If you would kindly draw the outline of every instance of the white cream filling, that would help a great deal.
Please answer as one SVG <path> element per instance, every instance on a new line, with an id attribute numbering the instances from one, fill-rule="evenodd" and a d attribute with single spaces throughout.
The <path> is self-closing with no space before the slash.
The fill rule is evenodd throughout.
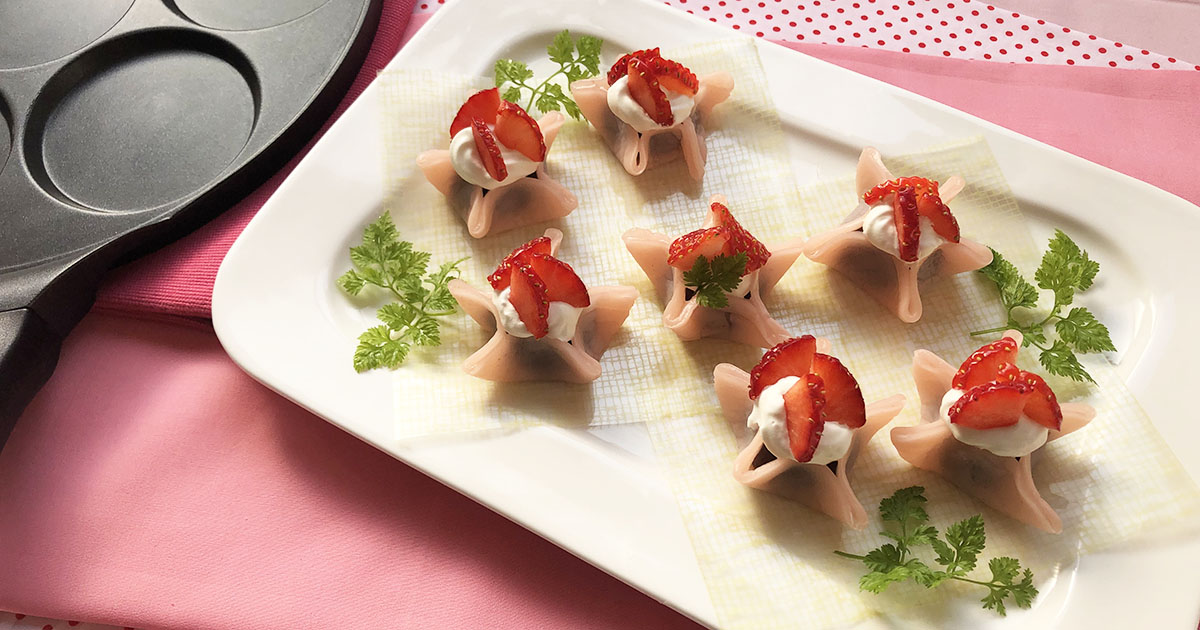
<path id="1" fill-rule="evenodd" d="M 623 76 L 610 86 L 607 93 L 607 100 L 610 110 L 620 119 L 631 126 L 637 131 L 643 133 L 651 130 L 669 128 L 655 123 L 629 92 L 628 83 L 628 76 Z M 676 93 L 664 89 L 674 118 L 674 123 L 672 127 L 679 124 L 690 115 L 695 103 L 694 97 Z"/>
<path id="2" fill-rule="evenodd" d="M 1019 457 L 1028 455 L 1045 443 L 1048 437 L 1048 428 L 1032 420 L 1023 414 L 1015 425 L 985 429 L 975 429 L 950 422 L 949 409 L 964 394 L 960 390 L 952 389 L 944 395 L 940 409 L 940 416 L 950 429 L 954 437 L 963 443 L 983 449 L 1001 457 Z"/>
<path id="3" fill-rule="evenodd" d="M 787 376 L 762 390 L 747 421 L 747 428 L 753 432 L 760 432 L 765 446 L 778 459 L 796 462 L 791 450 L 787 428 L 785 404 L 783 396 L 801 377 Z M 826 465 L 844 457 L 849 450 L 853 437 L 853 430 L 838 422 L 826 421 L 813 456 L 806 464 Z"/>
<path id="4" fill-rule="evenodd" d="M 520 152 L 510 149 L 497 140 L 496 142 L 508 172 L 507 177 L 502 181 L 497 181 L 488 173 L 476 146 L 472 127 L 468 126 L 460 130 L 452 139 L 449 150 L 452 165 L 460 177 L 470 183 L 489 190 L 510 184 L 534 172 L 540 163 L 529 159 Z M 495 130 L 489 125 L 489 129 Z"/>
<path id="5" fill-rule="evenodd" d="M 549 306 L 548 321 L 549 331 L 547 336 L 561 341 L 569 341 L 574 337 L 583 308 L 574 307 L 567 303 L 559 301 L 552 301 Z M 503 327 L 508 333 L 517 337 L 524 338 L 533 337 L 510 301 L 511 286 L 493 295 L 493 303 L 496 307 Z"/>
<path id="6" fill-rule="evenodd" d="M 869 241 L 877 248 L 900 259 L 897 227 L 896 229 L 893 207 L 890 203 L 883 203 L 870 208 L 864 219 L 863 232 Z M 948 241 L 937 234 L 928 218 L 921 216 L 919 220 L 920 230 L 920 237 L 918 247 L 918 261 L 926 258 L 941 245 Z"/>

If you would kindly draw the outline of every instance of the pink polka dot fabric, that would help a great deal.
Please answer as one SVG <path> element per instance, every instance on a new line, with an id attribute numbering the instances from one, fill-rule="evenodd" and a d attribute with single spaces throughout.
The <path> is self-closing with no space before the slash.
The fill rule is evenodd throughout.
<path id="1" fill-rule="evenodd" d="M 881 49 L 897 52 L 989 61 L 1141 69 L 1199 70 L 1200 66 L 1100 37 L 973 0 L 812 0 L 808 2 L 736 0 L 665 0 L 665 4 L 742 32 L 771 40 L 853 46 Z M 442 2 L 425 2 L 418 5 L 417 12 L 435 12 Z"/>

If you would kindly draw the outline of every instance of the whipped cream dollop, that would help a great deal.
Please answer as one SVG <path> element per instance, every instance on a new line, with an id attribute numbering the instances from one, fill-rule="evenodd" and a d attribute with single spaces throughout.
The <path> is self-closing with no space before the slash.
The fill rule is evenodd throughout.
<path id="1" fill-rule="evenodd" d="M 875 247 L 898 258 L 900 257 L 897 229 L 895 223 L 893 206 L 889 203 L 884 203 L 870 207 L 864 218 L 863 233 Z M 937 234 L 928 218 L 923 216 L 919 218 L 920 224 L 920 236 L 918 248 L 918 260 L 922 260 L 927 257 L 942 244 L 948 241 Z"/>
<path id="2" fill-rule="evenodd" d="M 949 417 L 949 410 L 963 395 L 962 390 L 950 389 L 943 398 L 940 410 L 940 416 L 950 429 L 954 437 L 963 443 L 983 449 L 1001 457 L 1019 457 L 1026 456 L 1044 444 L 1048 437 L 1048 428 L 1032 420 L 1023 414 L 1016 424 L 1005 427 L 998 427 L 987 429 L 976 429 L 952 423 Z"/>
<path id="3" fill-rule="evenodd" d="M 584 309 L 559 301 L 552 301 L 549 306 L 548 321 L 549 331 L 547 336 L 561 341 L 569 341 L 574 337 L 579 319 Z M 534 336 L 529 331 L 511 302 L 510 298 L 511 286 L 493 295 L 493 303 L 496 307 L 503 327 L 511 335 L 522 338 L 526 338 Z"/>
<path id="4" fill-rule="evenodd" d="M 610 109 L 617 117 L 641 133 L 657 129 L 669 128 L 654 122 L 628 91 L 628 75 L 620 78 L 609 87 L 607 94 L 607 102 Z M 690 115 L 694 107 L 695 101 L 694 97 L 676 93 L 665 89 L 674 119 L 674 126 L 679 124 Z"/>
<path id="5" fill-rule="evenodd" d="M 787 376 L 762 390 L 747 421 L 747 426 L 751 431 L 760 432 L 765 446 L 775 457 L 782 460 L 797 461 L 792 453 L 788 436 L 785 406 L 783 396 L 801 377 Z M 810 460 L 805 464 L 827 465 L 844 457 L 849 450 L 853 437 L 853 429 L 834 421 L 826 421 L 815 452 Z"/>
<path id="6" fill-rule="evenodd" d="M 452 139 L 449 150 L 452 166 L 461 178 L 470 183 L 489 190 L 510 184 L 534 172 L 540 163 L 532 160 L 519 152 L 508 148 L 497 140 L 496 144 L 507 167 L 508 175 L 503 181 L 496 181 L 487 171 L 477 149 L 472 128 L 468 126 L 460 130 Z M 494 127 L 489 126 L 494 132 Z"/>

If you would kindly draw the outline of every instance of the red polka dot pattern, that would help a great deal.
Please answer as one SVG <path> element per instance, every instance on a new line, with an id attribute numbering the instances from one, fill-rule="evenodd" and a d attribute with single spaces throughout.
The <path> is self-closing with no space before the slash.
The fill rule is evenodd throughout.
<path id="1" fill-rule="evenodd" d="M 777 0 L 661 0 L 667 5 L 740 31 L 773 40 L 858 46 L 906 53 L 1002 62 L 1143 69 L 1200 70 L 1200 66 L 1076 31 L 1067 27 L 1008 11 L 978 0 L 809 0 L 804 2 Z M 421 2 L 416 13 L 435 11 L 440 3 Z"/>

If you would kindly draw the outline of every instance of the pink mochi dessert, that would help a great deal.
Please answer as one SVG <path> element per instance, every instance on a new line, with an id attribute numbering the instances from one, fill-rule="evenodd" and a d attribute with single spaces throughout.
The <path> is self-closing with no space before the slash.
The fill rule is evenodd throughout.
<path id="1" fill-rule="evenodd" d="M 703 180 L 707 156 L 705 123 L 715 106 L 727 100 L 733 88 L 733 79 L 728 73 L 719 72 L 699 77 L 678 62 L 662 57 L 657 48 L 631 52 L 618 59 L 605 76 L 573 82 L 570 87 L 571 94 L 585 117 L 595 128 L 626 171 L 635 176 L 642 174 L 652 163 L 661 164 L 683 158 L 693 180 Z"/>
<path id="2" fill-rule="evenodd" d="M 476 238 L 566 216 L 577 207 L 578 201 L 572 193 L 548 175 L 545 166 L 546 157 L 565 119 L 561 113 L 552 112 L 535 121 L 518 105 L 501 99 L 497 87 L 475 93 L 461 106 L 449 129 L 450 149 L 425 151 L 418 156 L 417 163 L 428 181 L 445 196 L 450 207 L 465 223 L 469 234 Z"/>
<path id="3" fill-rule="evenodd" d="M 1012 330 L 999 340 L 985 345 L 968 357 L 958 369 L 927 350 L 919 350 L 914 354 L 913 373 L 921 401 L 921 425 L 893 428 L 890 438 L 901 456 L 916 467 L 936 473 L 975 498 L 1014 519 L 1050 533 L 1062 532 L 1062 520 L 1038 492 L 1031 473 L 1035 452 L 1045 444 L 1080 429 L 1095 417 L 1095 409 L 1083 403 L 1058 403 L 1053 391 L 1041 376 L 1015 367 L 1022 335 Z"/>
<path id="4" fill-rule="evenodd" d="M 734 463 L 734 478 L 745 486 L 781 495 L 825 514 L 856 530 L 866 527 L 868 515 L 851 488 L 852 467 L 871 438 L 903 409 L 905 398 L 899 394 L 867 405 L 855 378 L 840 360 L 829 354 L 830 342 L 807 335 L 785 341 L 768 350 L 749 374 L 730 364 L 719 364 L 714 371 L 714 383 L 724 416 L 738 438 L 741 450 Z"/>

